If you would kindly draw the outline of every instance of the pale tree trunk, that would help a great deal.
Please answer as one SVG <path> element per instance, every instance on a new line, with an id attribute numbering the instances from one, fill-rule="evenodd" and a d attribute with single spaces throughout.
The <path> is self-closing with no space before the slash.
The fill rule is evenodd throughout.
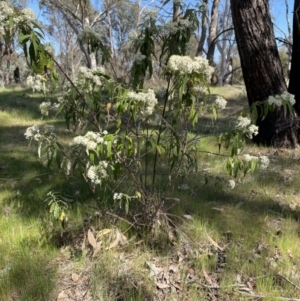
<path id="1" fill-rule="evenodd" d="M 287 39 L 289 43 L 292 43 L 292 32 L 289 19 L 289 11 L 288 0 L 285 0 L 286 12 L 286 16 L 288 32 L 288 36 Z M 288 61 L 288 72 L 290 72 L 290 68 L 292 53 L 292 46 L 291 48 L 289 44 L 287 47 Z M 295 0 L 295 4 L 296 2 L 296 0 Z"/>
<path id="2" fill-rule="evenodd" d="M 208 45 L 207 60 L 209 61 L 209 65 L 214 66 L 214 55 L 216 42 L 215 39 L 217 35 L 218 20 L 218 16 L 220 0 L 213 0 L 213 1 L 210 24 L 209 29 Z"/>
<path id="3" fill-rule="evenodd" d="M 88 57 L 88 65 L 89 63 L 88 67 L 91 69 L 96 69 L 97 65 L 96 57 L 96 53 L 94 52 L 89 52 L 91 53 L 87 53 Z M 91 28 L 91 25 L 88 17 L 87 16 L 84 20 L 83 25 L 83 30 L 87 28 Z"/>
<path id="4" fill-rule="evenodd" d="M 107 17 L 108 33 L 108 37 L 110 45 L 110 55 L 112 59 L 115 57 L 114 43 L 113 40 L 113 31 L 111 17 L 111 13 L 108 8 L 109 6 L 107 1 L 104 1 L 105 8 L 107 9 Z"/>
<path id="5" fill-rule="evenodd" d="M 222 31 L 224 32 L 221 38 L 221 41 L 218 41 L 217 44 L 218 49 L 221 55 L 220 70 L 218 78 L 218 84 L 219 86 L 223 86 L 224 81 L 224 77 L 227 72 L 230 59 L 231 46 L 229 40 L 231 32 L 227 31 L 224 30 L 228 29 L 228 27 L 230 15 L 230 0 L 226 0 L 222 21 Z"/>
<path id="6" fill-rule="evenodd" d="M 240 56 L 242 69 L 248 98 L 249 106 L 255 102 L 266 100 L 268 96 L 273 95 L 280 94 L 286 90 L 286 86 L 278 51 L 274 35 L 273 25 L 270 14 L 268 0 L 231 0 L 232 17 L 234 25 L 236 39 Z M 257 144 L 280 146 L 295 146 L 298 141 L 298 127 L 293 116 L 284 117 L 282 108 L 270 113 L 269 113 L 265 119 L 259 117 L 257 123 L 259 127 L 259 133 L 254 140 Z"/>
<path id="7" fill-rule="evenodd" d="M 199 42 L 197 48 L 196 52 L 196 56 L 200 56 L 203 54 L 204 50 L 204 46 L 206 38 L 207 32 L 208 16 L 207 18 L 208 10 L 208 0 L 203 0 L 202 16 L 201 25 L 201 34 Z"/>

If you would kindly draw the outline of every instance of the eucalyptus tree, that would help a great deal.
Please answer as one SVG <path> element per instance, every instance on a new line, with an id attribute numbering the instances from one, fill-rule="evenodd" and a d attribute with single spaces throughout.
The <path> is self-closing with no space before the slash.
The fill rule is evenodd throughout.
<path id="1" fill-rule="evenodd" d="M 235 44 L 235 40 L 233 36 L 233 31 L 231 14 L 230 7 L 230 0 L 225 0 L 224 10 L 220 15 L 218 34 L 216 38 L 216 45 L 220 54 L 219 70 L 218 75 L 218 85 L 222 86 L 226 82 L 232 77 L 232 74 L 227 71 L 232 71 L 232 51 Z"/>
<path id="2" fill-rule="evenodd" d="M 214 64 L 214 57 L 216 42 L 216 40 L 218 32 L 218 24 L 219 8 L 220 0 L 214 0 L 212 6 L 211 14 L 211 18 L 209 28 L 208 43 L 207 58 L 209 62 L 209 63 L 212 67 Z"/>
<path id="3" fill-rule="evenodd" d="M 97 64 L 97 54 L 99 51 L 102 55 L 102 59 L 106 59 L 108 54 L 104 45 L 103 40 L 105 37 L 105 32 L 102 27 L 102 23 L 105 19 L 109 10 L 118 4 L 120 0 L 112 1 L 103 11 L 99 11 L 94 8 L 91 1 L 78 0 L 74 1 L 58 0 L 41 0 L 39 5 L 47 10 L 58 10 L 72 29 L 78 38 L 80 48 L 85 57 L 87 66 L 92 69 L 96 68 Z"/>
<path id="4" fill-rule="evenodd" d="M 112 60 L 112 64 L 115 69 L 118 78 L 123 78 L 127 76 L 130 69 L 133 58 L 132 54 L 134 51 L 132 44 L 132 36 L 139 31 L 139 27 L 137 27 L 138 22 L 143 22 L 143 17 L 140 13 L 141 8 L 140 8 L 138 3 L 128 0 L 124 0 L 118 4 L 120 5 L 115 6 L 111 11 L 106 23 L 108 32 L 110 36 L 110 47 L 112 48 L 115 55 L 114 60 Z"/>
<path id="5" fill-rule="evenodd" d="M 292 55 L 290 75 L 289 86 L 288 88 L 289 92 L 295 95 L 296 101 L 295 108 L 298 114 L 300 114 L 300 84 L 299 86 L 300 80 L 300 0 L 295 0 L 294 2 L 294 6 L 293 29 L 293 40 Z"/>
<path id="6" fill-rule="evenodd" d="M 82 52 L 79 47 L 78 42 L 78 38 L 66 20 L 59 11 L 55 10 L 51 10 L 53 11 L 48 11 L 47 15 L 48 21 L 45 26 L 45 30 L 47 33 L 47 37 L 55 49 L 57 56 L 57 60 L 60 65 L 64 71 L 70 78 L 74 79 L 79 66 L 83 65 L 84 57 Z M 63 82 L 66 77 L 62 77 Z"/>
<path id="7" fill-rule="evenodd" d="M 286 91 L 287 89 L 274 34 L 274 31 L 269 8 L 269 1 L 265 0 L 258 0 L 254 1 L 250 0 L 231 0 L 232 15 L 236 37 L 247 94 L 250 107 L 257 117 L 257 124 L 259 127 L 259 133 L 254 140 L 258 143 L 267 145 L 284 146 L 295 146 L 298 142 L 298 120 L 296 112 L 286 115 L 283 107 L 279 105 L 274 111 L 267 114 L 259 108 L 256 115 L 253 104 L 263 102 L 271 95 L 279 95 Z M 293 92 L 293 84 L 290 84 L 290 91 Z M 297 68 L 293 61 L 293 67 Z"/>

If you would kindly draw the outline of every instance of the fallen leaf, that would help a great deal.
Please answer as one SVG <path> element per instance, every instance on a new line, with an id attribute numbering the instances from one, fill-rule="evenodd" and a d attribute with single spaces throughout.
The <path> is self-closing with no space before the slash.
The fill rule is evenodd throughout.
<path id="1" fill-rule="evenodd" d="M 163 283 L 155 282 L 155 284 L 159 289 L 163 289 L 170 288 L 170 285 L 168 284 Z"/>
<path id="2" fill-rule="evenodd" d="M 100 252 L 101 248 L 102 242 L 98 242 L 96 248 L 94 248 L 93 253 L 93 257 L 94 257 Z"/>
<path id="3" fill-rule="evenodd" d="M 218 245 L 218 243 L 212 239 L 208 234 L 207 236 L 208 238 L 213 245 L 221 251 L 224 251 L 224 249 Z"/>
<path id="4" fill-rule="evenodd" d="M 121 239 L 121 235 L 119 231 L 117 231 L 116 234 L 116 238 L 110 245 L 107 249 L 108 249 L 108 250 L 113 248 L 117 246 L 119 243 Z"/>
<path id="5" fill-rule="evenodd" d="M 78 282 L 78 281 L 80 277 L 77 273 L 72 273 L 71 277 L 73 281 L 74 282 Z"/>
<path id="6" fill-rule="evenodd" d="M 90 228 L 88 231 L 87 238 L 88 236 L 88 241 L 90 244 L 94 249 L 97 248 L 97 243 L 93 233 Z"/>
<path id="7" fill-rule="evenodd" d="M 70 301 L 70 300 L 67 294 L 63 291 L 61 292 L 60 292 L 57 298 L 57 301 Z"/>
<path id="8" fill-rule="evenodd" d="M 105 235 L 110 233 L 112 230 L 113 229 L 104 229 L 100 231 L 99 231 L 96 236 L 97 240 L 98 239 Z"/>
<path id="9" fill-rule="evenodd" d="M 207 273 L 204 269 L 202 271 L 204 276 L 206 280 L 209 284 L 209 285 L 213 286 L 211 285 L 215 285 L 215 283 L 212 279 Z"/>

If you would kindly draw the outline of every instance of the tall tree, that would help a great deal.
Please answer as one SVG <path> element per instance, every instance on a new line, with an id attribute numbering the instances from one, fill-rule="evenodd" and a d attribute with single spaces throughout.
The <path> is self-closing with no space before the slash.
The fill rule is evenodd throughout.
<path id="1" fill-rule="evenodd" d="M 201 34 L 198 44 L 196 52 L 196 56 L 200 56 L 205 52 L 204 50 L 204 46 L 206 38 L 207 33 L 208 17 L 208 0 L 203 0 L 201 12 Z"/>
<path id="2" fill-rule="evenodd" d="M 211 18 L 209 28 L 208 45 L 207 58 L 209 62 L 209 63 L 212 67 L 214 64 L 214 57 L 216 42 L 217 32 L 218 22 L 219 8 L 220 0 L 213 0 L 211 15 Z"/>
<path id="3" fill-rule="evenodd" d="M 115 6 L 119 1 L 117 0 L 112 2 L 111 6 L 100 12 L 95 9 L 92 4 L 90 0 L 79 0 L 73 1 L 67 0 L 41 0 L 40 5 L 45 8 L 51 10 L 58 10 L 63 16 L 79 39 L 80 43 L 80 47 L 85 57 L 89 68 L 95 68 L 97 64 L 96 61 L 96 52 L 94 47 L 90 47 L 91 43 L 95 45 L 97 42 L 101 44 L 102 42 L 101 36 L 99 34 L 100 29 L 94 30 L 101 25 L 101 22 L 105 19 L 108 10 Z"/>
<path id="4" fill-rule="evenodd" d="M 218 50 L 220 54 L 220 59 L 218 79 L 218 85 L 222 86 L 225 82 L 226 78 L 225 77 L 228 72 L 231 65 L 231 56 L 232 50 L 234 43 L 232 25 L 231 23 L 230 0 L 226 0 L 224 10 L 221 15 L 219 23 L 220 25 L 220 32 L 218 36 L 220 35 L 220 39 L 218 38 L 216 43 Z M 230 75 L 226 77 L 230 80 Z"/>
<path id="5" fill-rule="evenodd" d="M 266 100 L 268 96 L 280 94 L 286 91 L 286 85 L 276 43 L 274 35 L 273 25 L 270 14 L 268 0 L 231 0 L 232 15 L 241 64 L 250 107 L 254 102 Z M 273 113 L 269 113 L 265 119 L 259 117 L 257 124 L 259 127 L 259 135 L 255 136 L 255 141 L 262 144 L 279 146 L 296 145 L 298 141 L 298 128 L 294 121 L 294 116 L 288 116 L 284 118 L 283 109 L 276 109 Z"/>
<path id="6" fill-rule="evenodd" d="M 290 78 L 288 90 L 290 93 L 295 95 L 295 96 L 296 101 L 295 108 L 299 116 L 300 114 L 300 0 L 295 0 L 294 2 L 294 6 L 293 29 L 293 37 L 292 58 L 291 63 Z"/>

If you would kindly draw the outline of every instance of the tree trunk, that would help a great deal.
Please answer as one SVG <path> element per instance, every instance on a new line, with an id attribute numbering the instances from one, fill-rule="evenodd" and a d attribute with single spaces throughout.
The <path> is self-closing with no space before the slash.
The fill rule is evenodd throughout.
<path id="1" fill-rule="evenodd" d="M 208 16 L 207 18 L 208 10 L 208 0 L 203 0 L 203 4 L 202 19 L 201 34 L 200 38 L 196 52 L 196 56 L 201 56 L 204 51 L 204 47 L 207 31 Z"/>
<path id="2" fill-rule="evenodd" d="M 228 70 L 228 64 L 229 66 L 231 48 L 232 48 L 230 44 L 230 36 L 232 32 L 233 31 L 227 31 L 225 30 L 229 29 L 228 23 L 229 25 L 230 11 L 230 0 L 226 0 L 221 25 L 221 29 L 223 32 L 222 39 L 216 43 L 218 50 L 219 50 L 221 59 L 220 64 L 220 70 L 218 76 L 218 84 L 219 86 L 223 86 L 224 82 L 224 77 Z"/>
<path id="3" fill-rule="evenodd" d="M 236 39 L 241 60 L 241 64 L 248 98 L 249 106 L 255 102 L 265 100 L 268 96 L 273 95 L 280 94 L 286 90 L 286 85 L 276 43 L 269 8 L 268 0 L 231 0 L 232 17 L 235 30 Z M 297 142 L 297 132 L 296 119 L 292 116 L 284 117 L 282 108 L 270 113 L 269 113 L 265 119 L 259 118 L 257 124 L 259 127 L 259 134 L 253 138 L 257 144 L 280 146 L 295 146 Z"/>
<path id="4" fill-rule="evenodd" d="M 295 95 L 296 102 L 295 107 L 296 112 L 297 111 L 298 115 L 300 115 L 300 27 L 299 29 L 300 23 L 300 0 L 295 0 L 294 5 L 293 29 L 293 37 L 292 58 L 291 63 L 290 78 L 288 90 L 290 93 Z"/>
<path id="5" fill-rule="evenodd" d="M 209 61 L 209 65 L 214 66 L 214 56 L 216 41 L 215 39 L 217 35 L 218 16 L 218 12 L 219 8 L 220 0 L 214 0 L 213 2 L 211 15 L 211 19 L 209 29 L 208 45 L 207 60 Z"/>
<path id="6" fill-rule="evenodd" d="M 180 13 L 180 2 L 179 4 L 176 0 L 174 1 L 173 2 L 173 22 L 177 22 L 179 21 Z"/>

